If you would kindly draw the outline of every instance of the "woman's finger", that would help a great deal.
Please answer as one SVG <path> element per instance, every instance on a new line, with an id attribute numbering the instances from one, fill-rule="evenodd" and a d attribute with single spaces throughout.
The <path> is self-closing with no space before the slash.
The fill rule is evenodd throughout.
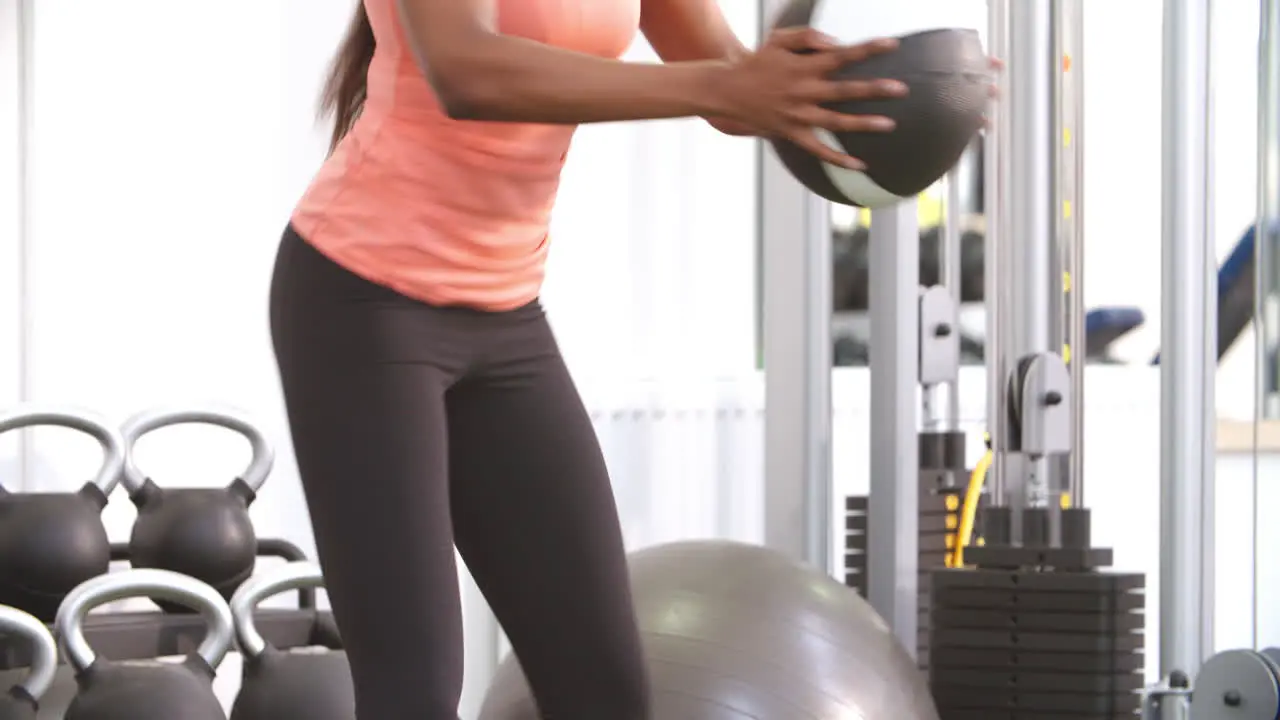
<path id="1" fill-rule="evenodd" d="M 807 123 L 813 126 L 837 132 L 870 132 L 879 133 L 892 132 L 897 125 L 891 118 L 872 115 L 857 115 L 847 114 L 815 106 L 805 119 Z"/>
<path id="2" fill-rule="evenodd" d="M 769 44 L 794 52 L 817 51 L 830 51 L 839 47 L 833 38 L 810 27 L 800 26 L 776 29 L 769 37 Z"/>
<path id="3" fill-rule="evenodd" d="M 876 80 L 858 80 L 836 81 L 824 83 L 819 96 L 814 99 L 820 102 L 835 102 L 857 100 L 898 98 L 909 94 L 909 88 L 905 83 L 895 80 L 880 79 Z"/>
<path id="4" fill-rule="evenodd" d="M 790 141 L 819 159 L 832 164 L 852 170 L 861 171 L 866 169 L 865 163 L 842 152 L 836 150 L 819 140 L 812 127 L 792 132 L 788 137 Z"/>
<path id="5" fill-rule="evenodd" d="M 893 51 L 899 46 L 899 41 L 892 38 L 881 38 L 854 45 L 836 47 L 829 50 L 811 55 L 806 59 L 814 68 L 817 72 L 825 74 L 836 70 L 848 64 L 860 62 L 873 56 Z"/>
<path id="6" fill-rule="evenodd" d="M 859 44 L 846 46 L 832 52 L 840 58 L 843 63 L 860 62 L 870 57 L 894 51 L 899 47 L 900 41 L 894 38 L 877 38 Z"/>

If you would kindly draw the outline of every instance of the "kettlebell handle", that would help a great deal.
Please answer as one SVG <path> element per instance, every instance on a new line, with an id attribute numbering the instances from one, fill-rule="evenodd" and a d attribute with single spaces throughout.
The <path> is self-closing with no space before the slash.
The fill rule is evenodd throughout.
<path id="1" fill-rule="evenodd" d="M 0 631 L 22 637 L 30 643 L 32 656 L 29 672 L 22 682 L 16 686 L 37 702 L 47 691 L 54 681 L 58 662 L 57 647 L 54 638 L 45 624 L 35 617 L 23 611 L 7 606 L 0 606 Z"/>
<path id="2" fill-rule="evenodd" d="M 318 588 L 324 585 L 323 574 L 318 564 L 310 561 L 298 561 L 288 563 L 273 570 L 257 574 L 244 582 L 233 595 L 229 602 L 239 648 L 244 657 L 251 660 L 260 656 L 268 647 L 267 642 L 256 627 L 254 611 L 262 601 L 279 594 L 304 588 Z"/>
<path id="3" fill-rule="evenodd" d="M 91 411 L 74 407 L 46 405 L 37 403 L 25 403 L 0 412 L 0 433 L 28 427 L 45 426 L 63 427 L 83 432 L 98 441 L 103 451 L 103 458 L 99 469 L 92 483 L 107 497 L 122 479 L 125 463 L 126 449 L 122 434 L 103 417 Z"/>
<path id="4" fill-rule="evenodd" d="M 251 460 L 239 479 L 255 493 L 261 489 L 271 471 L 274 461 L 274 450 L 262 431 L 240 412 L 231 408 L 204 408 L 182 409 L 158 408 L 143 411 L 128 419 L 121 429 L 124 445 L 124 464 L 122 482 L 130 496 L 136 495 L 144 487 L 147 477 L 136 465 L 134 450 L 137 441 L 146 434 L 162 428 L 182 424 L 201 424 L 221 427 L 238 433 L 249 441 L 251 448 Z"/>
<path id="5" fill-rule="evenodd" d="M 59 607 L 54 624 L 57 640 L 68 663 L 78 675 L 93 665 L 97 658 L 84 633 L 84 621 L 89 612 L 100 605 L 128 598 L 143 597 L 170 601 L 198 610 L 207 623 L 208 629 L 196 652 L 210 668 L 216 670 L 232 645 L 235 631 L 230 609 L 223 597 L 210 585 L 180 573 L 157 569 L 128 569 L 97 576 L 79 585 L 68 594 Z"/>

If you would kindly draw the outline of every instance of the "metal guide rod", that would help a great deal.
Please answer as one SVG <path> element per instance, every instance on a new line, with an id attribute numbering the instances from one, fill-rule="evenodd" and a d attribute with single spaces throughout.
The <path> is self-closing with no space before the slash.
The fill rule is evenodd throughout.
<path id="1" fill-rule="evenodd" d="M 762 141 L 759 145 L 757 209 L 759 214 L 761 293 L 761 334 L 765 389 L 764 544 L 832 574 L 833 519 L 831 453 L 831 383 L 832 245 L 830 205 L 800 185 Z M 783 0 L 761 0 L 760 30 L 767 33 L 777 12 L 788 3 Z"/>
<path id="2" fill-rule="evenodd" d="M 962 223 L 965 213 L 962 197 L 962 185 L 969 175 L 963 171 L 965 164 L 963 160 L 946 175 L 943 232 L 939 245 L 941 278 L 943 286 L 949 291 L 957 309 L 957 317 L 952 319 L 954 326 L 958 327 L 959 319 L 958 315 L 962 297 L 962 285 L 961 250 L 963 231 Z M 959 429 L 959 378 L 947 384 L 947 411 L 944 429 L 954 431 Z M 966 158 L 972 153 L 968 150 Z"/>
<path id="3" fill-rule="evenodd" d="M 1207 653 L 1213 650 L 1213 511 L 1215 438 L 1216 310 L 1215 257 L 1212 233 L 1212 207 L 1210 27 L 1210 0 L 1164 0 L 1163 49 L 1163 132 L 1161 394 L 1160 601 L 1159 670 L 1164 678 L 1177 669 L 1194 677 Z"/>
<path id="4" fill-rule="evenodd" d="M 1261 0 L 1258 70 L 1257 164 L 1258 184 L 1257 214 L 1255 231 L 1256 317 L 1259 321 L 1258 343 L 1258 418 L 1274 419 L 1280 415 L 1280 363 L 1276 363 L 1280 342 L 1275 329 L 1280 326 L 1277 292 L 1280 287 L 1280 257 L 1277 253 L 1277 224 L 1280 220 L 1280 92 L 1280 0 Z"/>
<path id="5" fill-rule="evenodd" d="M 1064 202 L 1069 184 L 1064 177 L 1066 166 L 1064 154 L 1064 137 L 1069 125 L 1067 118 L 1069 93 L 1064 68 L 1068 31 L 1065 26 L 1071 0 L 1051 0 L 1050 12 L 1051 16 L 1049 39 L 1054 68 L 1049 80 L 1052 105 L 1050 141 L 1053 149 L 1049 158 L 1053 191 L 1050 201 L 1053 223 L 1051 241 L 1052 268 L 1049 277 L 1053 291 L 1050 295 L 1049 334 L 1051 352 L 1064 352 L 1069 332 L 1070 310 L 1067 300 L 1068 247 L 1070 242 L 1065 236 L 1066 224 L 1063 211 Z M 1065 459 L 1059 467 L 1065 468 Z"/>
<path id="6" fill-rule="evenodd" d="M 1009 103 L 1002 102 L 994 104 L 984 144 L 984 202 L 985 228 L 984 279 L 988 429 L 993 449 L 1003 448 L 1008 432 L 1006 421 L 1008 398 L 1006 382 L 1004 308 L 1008 307 L 1007 287 L 1004 283 L 1008 202 L 1007 191 L 1008 187 Z M 1008 24 L 1009 0 L 988 0 L 988 35 L 989 53 L 999 58 L 1008 58 Z M 1003 453 L 997 452 L 989 471 L 992 505 L 1003 506 L 1007 501 L 1005 487 L 1006 471 Z M 1003 95 L 1008 96 L 1008 75 L 1003 73 L 997 80 Z"/>
<path id="7" fill-rule="evenodd" d="M 1277 290 L 1280 286 L 1277 249 L 1277 226 L 1280 221 L 1280 0 L 1262 0 L 1259 36 L 1257 146 L 1258 168 L 1258 195 L 1255 234 L 1255 315 L 1257 346 L 1258 397 L 1255 412 L 1255 449 L 1257 445 L 1256 434 L 1262 420 L 1276 418 L 1280 413 L 1277 403 L 1280 398 L 1280 364 L 1276 363 L 1277 353 Z M 1253 510 L 1253 561 L 1254 595 L 1251 604 L 1254 647 L 1260 642 L 1260 612 L 1273 606 L 1259 597 L 1258 589 L 1268 581 L 1259 576 L 1269 572 L 1259 549 L 1259 533 L 1262 508 L 1259 503 L 1259 476 L 1258 455 L 1255 451 L 1251 487 Z"/>
<path id="8" fill-rule="evenodd" d="M 17 132 L 18 188 L 17 211 L 18 250 L 16 287 L 18 303 L 18 328 L 17 386 L 19 402 L 30 398 L 32 383 L 32 343 L 34 316 L 32 301 L 31 194 L 34 182 L 31 158 L 32 134 L 35 127 L 35 34 L 36 10 L 34 0 L 16 0 L 14 10 L 16 14 L 18 74 L 17 80 L 18 122 Z M 18 468 L 19 488 L 27 488 L 33 484 L 35 446 L 33 432 L 21 432 L 19 436 Z"/>
<path id="9" fill-rule="evenodd" d="M 1006 249 L 1010 263 L 1001 280 L 1011 288 L 1010 304 L 999 309 L 1009 311 L 1008 333 L 1002 344 L 1006 367 L 1012 369 L 1022 356 L 1062 350 L 1052 339 L 1053 314 L 1060 298 L 1060 276 L 1054 277 L 1057 220 L 1055 162 L 1058 144 L 1054 134 L 1057 100 L 1054 93 L 1059 64 L 1054 55 L 1054 0 L 1015 0 L 1009 7 L 1008 94 L 1004 102 L 1010 106 L 1009 149 L 1010 174 L 1008 180 L 1009 220 Z M 1006 478 L 1006 489 L 1014 510 L 1014 541 L 1020 541 L 1018 511 L 1019 507 L 1043 507 L 1048 501 L 1047 461 L 1028 458 L 1024 471 Z"/>
<path id="10" fill-rule="evenodd" d="M 765 392 L 765 544 L 832 573 L 831 376 L 831 240 L 829 204 L 799 185 L 768 150 L 762 149 L 760 170 L 761 264 L 763 279 L 762 333 Z"/>
<path id="11" fill-rule="evenodd" d="M 1064 266 L 1068 302 L 1066 344 L 1070 351 L 1071 394 L 1072 400 L 1071 454 L 1068 458 L 1067 488 L 1072 508 L 1084 508 L 1084 392 L 1087 357 L 1084 261 L 1084 192 L 1084 59 L 1083 54 L 1084 0 L 1061 0 L 1058 5 L 1061 70 L 1058 74 L 1062 79 L 1059 143 L 1061 165 L 1057 175 L 1060 182 L 1059 216 L 1063 225 L 1060 235 L 1065 245 Z"/>
<path id="12" fill-rule="evenodd" d="M 919 470 L 917 400 L 919 365 L 919 230 L 916 199 L 872 213 L 869 254 L 870 370 L 870 416 L 875 419 L 870 430 L 870 483 L 867 545 L 874 550 L 867 557 L 868 600 L 913 657 L 918 643 L 918 532 Z"/>

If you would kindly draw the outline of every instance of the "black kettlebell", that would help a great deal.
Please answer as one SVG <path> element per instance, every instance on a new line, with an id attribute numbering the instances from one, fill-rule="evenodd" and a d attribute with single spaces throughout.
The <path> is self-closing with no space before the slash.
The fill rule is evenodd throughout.
<path id="1" fill-rule="evenodd" d="M 56 644 L 50 631 L 42 621 L 30 614 L 18 609 L 0 605 L 0 634 L 20 637 L 30 644 L 31 661 L 27 675 L 23 681 L 7 689 L 0 697 L 0 720 L 34 720 L 38 717 L 39 701 L 53 683 L 58 661 Z"/>
<path id="2" fill-rule="evenodd" d="M 165 570 L 130 569 L 95 577 L 73 590 L 59 608 L 54 631 L 67 663 L 75 673 L 77 692 L 66 711 L 65 720 L 226 720 L 226 715 L 212 688 L 217 668 L 233 644 L 234 628 L 228 603 L 214 588 L 193 578 Z M 144 597 L 178 603 L 200 613 L 208 624 L 208 631 L 196 651 L 177 663 L 154 660 L 113 662 L 97 655 L 86 640 L 83 626 L 88 612 L 101 604 L 134 597 Z"/>
<path id="3" fill-rule="evenodd" d="M 356 716 L 353 685 L 346 653 L 337 647 L 310 647 L 281 650 L 269 645 L 256 628 L 254 612 L 260 602 L 282 592 L 324 585 L 320 567 L 311 562 L 295 562 L 251 578 L 243 584 L 230 602 L 238 642 L 244 661 L 241 687 L 230 714 L 231 720 L 354 720 Z"/>
<path id="4" fill-rule="evenodd" d="M 46 622 L 52 621 L 64 596 L 83 581 L 106 572 L 110 563 L 110 544 L 101 516 L 110 494 L 120 480 L 125 461 L 124 441 L 119 431 L 95 414 L 82 410 L 27 404 L 0 413 L 0 433 L 25 427 L 58 426 L 81 431 L 93 437 L 103 447 L 103 460 L 95 478 L 76 492 L 47 492 L 29 493 L 11 492 L 0 486 L 0 603 L 26 611 Z"/>
<path id="5" fill-rule="evenodd" d="M 254 572 L 258 542 L 248 510 L 271 470 L 275 453 L 261 431 L 235 411 L 207 409 L 187 410 L 149 410 L 134 416 L 122 428 L 126 454 L 122 482 L 138 512 L 129 540 L 129 560 L 132 567 L 170 570 L 193 577 L 216 588 L 226 600 Z M 162 488 L 139 470 L 134 459 L 137 440 L 154 430 L 180 424 L 204 424 L 227 428 L 244 436 L 251 443 L 252 459 L 243 473 L 225 488 Z M 157 603 L 167 612 L 185 612 L 184 608 L 162 600 Z"/>

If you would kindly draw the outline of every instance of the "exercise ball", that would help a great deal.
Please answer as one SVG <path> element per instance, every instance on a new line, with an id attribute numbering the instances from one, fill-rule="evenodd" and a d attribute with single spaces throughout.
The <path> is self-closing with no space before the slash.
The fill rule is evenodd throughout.
<path id="1" fill-rule="evenodd" d="M 800 565 L 774 550 L 728 541 L 684 541 L 638 551 L 630 557 L 631 580 L 652 686 L 654 720 L 938 720 L 923 676 L 885 624 L 859 595 L 831 578 Z M 538 715 L 517 661 L 509 655 L 500 666 L 482 706 L 479 720 L 537 720 Z M 590 639 L 566 639 L 574 643 L 588 643 Z M 580 648 L 565 647 L 565 652 L 580 652 Z"/>
<path id="2" fill-rule="evenodd" d="M 900 98 L 833 103 L 830 107 L 846 114 L 887 116 L 897 123 L 893 132 L 845 133 L 817 129 L 818 136 L 826 145 L 864 161 L 866 170 L 856 171 L 827 163 L 785 139 L 773 140 L 773 148 L 790 173 L 811 191 L 832 202 L 870 208 L 886 207 L 922 192 L 952 169 L 983 124 L 990 98 L 991 70 L 978 28 L 985 23 L 985 0 L 912 0 L 908 2 L 885 2 L 881 0 L 791 0 L 778 15 L 773 27 L 811 26 L 844 44 L 856 44 L 884 36 L 899 39 L 897 50 L 844 66 L 833 76 L 842 79 L 894 79 L 907 84 L 910 94 Z"/>

